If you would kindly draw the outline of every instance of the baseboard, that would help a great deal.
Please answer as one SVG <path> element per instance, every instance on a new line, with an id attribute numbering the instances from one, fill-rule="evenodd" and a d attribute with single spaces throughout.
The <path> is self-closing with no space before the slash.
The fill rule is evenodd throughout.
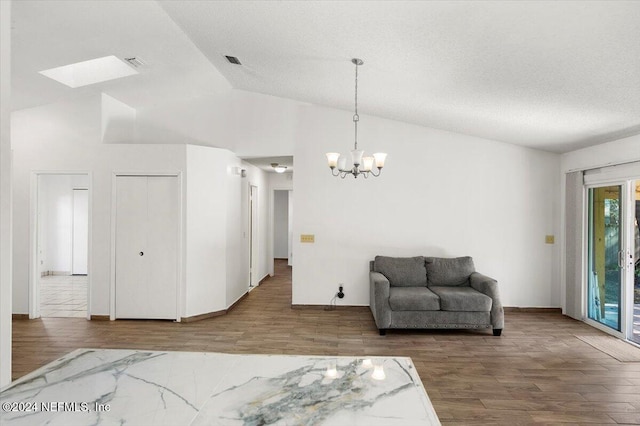
<path id="1" fill-rule="evenodd" d="M 29 320 L 29 314 L 12 314 L 12 320 Z"/>
<path id="2" fill-rule="evenodd" d="M 318 305 L 296 304 L 292 304 L 290 309 L 299 310 L 347 310 L 356 308 L 357 309 L 361 309 L 365 308 L 368 309 L 368 306 L 364 305 L 342 305 L 338 306 L 334 305 Z"/>
<path id="3" fill-rule="evenodd" d="M 259 281 L 259 285 L 260 285 L 269 278 L 271 277 L 269 276 L 271 275 L 267 274 Z"/>
<path id="4" fill-rule="evenodd" d="M 185 322 L 187 323 L 192 322 L 199 321 L 215 317 L 225 315 L 237 306 L 239 302 L 248 296 L 249 292 L 246 292 L 241 296 L 231 305 L 226 309 L 197 315 L 188 317 L 181 317 L 181 322 Z"/>
<path id="5" fill-rule="evenodd" d="M 90 318 L 90 320 L 95 321 L 110 321 L 110 316 L 108 315 L 91 315 Z"/>
<path id="6" fill-rule="evenodd" d="M 521 313 L 547 313 L 562 314 L 562 308 L 540 307 L 504 307 L 504 311 L 514 313 L 518 312 Z"/>
<path id="7" fill-rule="evenodd" d="M 71 271 L 49 271 L 50 273 L 50 275 L 59 276 L 70 276 L 72 275 Z"/>
<path id="8" fill-rule="evenodd" d="M 227 312 L 227 310 L 220 310 L 222 311 L 217 311 L 186 317 L 181 317 L 181 322 L 185 322 L 186 323 L 204 320 L 218 316 L 225 315 Z"/>
<path id="9" fill-rule="evenodd" d="M 284 260 L 288 261 L 288 258 L 283 258 L 275 257 L 274 260 Z"/>
<path id="10" fill-rule="evenodd" d="M 225 313 L 227 313 L 236 307 L 239 303 L 241 301 L 249 295 L 249 292 L 247 291 L 233 303 L 227 308 Z"/>

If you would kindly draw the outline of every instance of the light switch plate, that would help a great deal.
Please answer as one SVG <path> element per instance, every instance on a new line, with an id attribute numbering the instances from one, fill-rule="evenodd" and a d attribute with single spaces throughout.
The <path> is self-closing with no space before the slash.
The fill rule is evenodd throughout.
<path id="1" fill-rule="evenodd" d="M 303 243 L 314 243 L 315 241 L 315 235 L 313 234 L 301 234 L 300 237 L 300 242 Z"/>

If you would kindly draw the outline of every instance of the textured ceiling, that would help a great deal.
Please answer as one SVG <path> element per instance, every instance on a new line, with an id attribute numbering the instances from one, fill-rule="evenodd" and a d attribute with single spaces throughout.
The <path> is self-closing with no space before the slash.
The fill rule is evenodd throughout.
<path id="1" fill-rule="evenodd" d="M 234 88 L 348 110 L 353 109 L 353 56 L 366 61 L 360 72 L 360 112 L 426 126 L 561 153 L 640 132 L 640 1 L 571 2 L 559 1 L 344 2 L 286 1 L 57 1 L 13 1 L 12 8 L 12 106 L 15 110 L 103 92 L 135 108 L 150 108 L 173 102 L 188 102 Z M 41 75 L 37 71 L 112 54 L 121 57 L 140 56 L 146 63 L 140 74 L 73 90 Z M 224 55 L 238 55 L 244 66 L 227 64 Z"/>
<path id="2" fill-rule="evenodd" d="M 511 2 L 458 1 L 446 2 L 337 2 L 161 1 L 162 7 L 227 79 L 233 87 L 343 109 L 353 109 L 353 56 L 366 61 L 360 72 L 360 111 L 364 113 L 560 153 L 640 132 L 640 2 L 515 1 Z M 224 55 L 235 55 L 244 63 L 242 67 L 227 64 Z"/>

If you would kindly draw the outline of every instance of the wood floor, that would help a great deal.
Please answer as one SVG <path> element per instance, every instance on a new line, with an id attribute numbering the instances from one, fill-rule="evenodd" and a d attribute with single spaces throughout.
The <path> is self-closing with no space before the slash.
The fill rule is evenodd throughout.
<path id="1" fill-rule="evenodd" d="M 383 355 L 408 356 L 412 358 L 440 419 L 443 424 L 616 424 L 640 424 L 640 363 L 622 363 L 579 340 L 574 335 L 602 334 L 585 324 L 554 313 L 507 313 L 503 337 L 493 337 L 490 331 L 389 331 L 386 336 L 379 336 L 367 307 L 339 308 L 330 312 L 320 309 L 291 309 L 291 273 L 286 263 L 278 262 L 275 275 L 253 291 L 226 315 L 191 323 L 176 323 L 160 321 L 90 321 L 72 318 L 49 318 L 41 320 L 17 320 L 13 322 L 13 370 L 15 379 L 79 347 L 276 354 L 328 355 Z"/>

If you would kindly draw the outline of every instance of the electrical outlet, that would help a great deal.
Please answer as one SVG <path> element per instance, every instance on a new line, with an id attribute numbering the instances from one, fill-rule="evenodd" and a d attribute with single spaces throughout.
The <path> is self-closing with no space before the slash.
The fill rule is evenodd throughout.
<path id="1" fill-rule="evenodd" d="M 338 293 L 336 294 L 338 298 L 342 299 L 342 298 L 346 297 L 345 296 L 343 289 L 344 291 L 344 284 L 340 283 L 342 284 L 339 284 Z"/>
<path id="2" fill-rule="evenodd" d="M 300 242 L 303 243 L 314 243 L 315 239 L 315 235 L 313 234 L 301 234 L 300 237 Z"/>
<path id="3" fill-rule="evenodd" d="M 545 243 L 548 244 L 554 244 L 555 240 L 554 235 L 546 235 L 545 238 Z"/>

